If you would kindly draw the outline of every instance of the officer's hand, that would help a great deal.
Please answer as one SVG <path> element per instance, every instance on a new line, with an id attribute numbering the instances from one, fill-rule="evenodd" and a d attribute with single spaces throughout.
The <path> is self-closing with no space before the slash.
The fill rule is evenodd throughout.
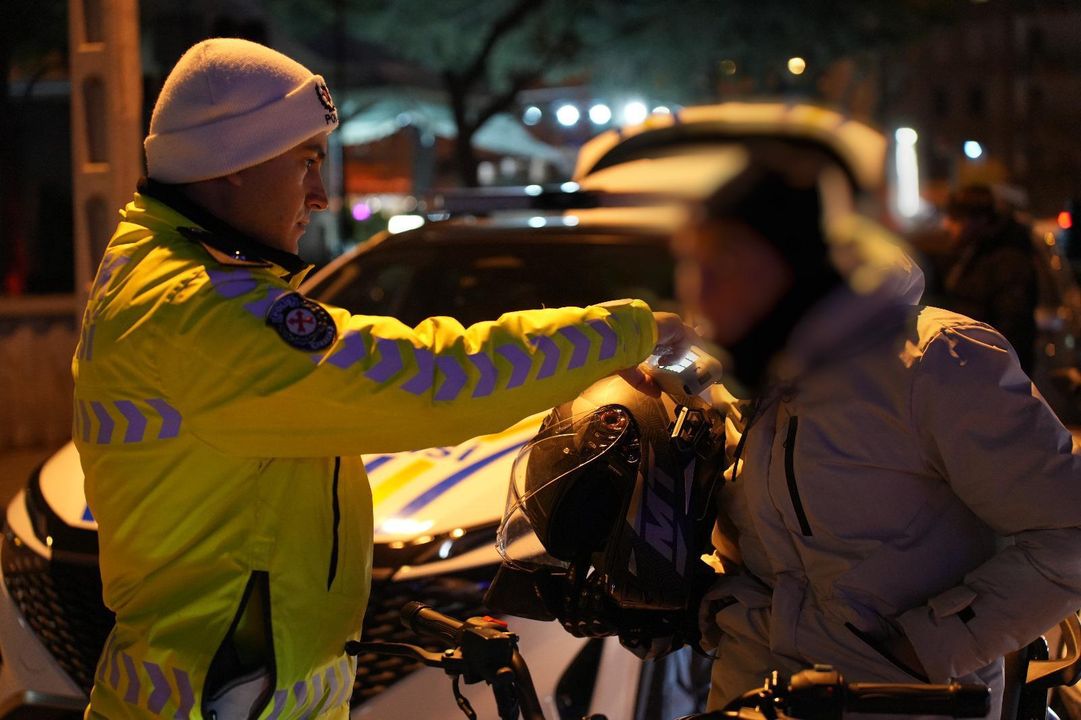
<path id="1" fill-rule="evenodd" d="M 661 392 L 660 388 L 652 378 L 641 370 L 639 365 L 619 371 L 617 374 L 625 381 L 635 389 L 652 397 L 659 397 Z"/>
<path id="2" fill-rule="evenodd" d="M 701 338 L 694 329 L 684 323 L 681 317 L 673 313 L 663 312 L 654 312 L 653 314 L 657 330 L 657 345 L 663 345 L 673 347 L 684 347 L 701 342 Z M 625 381 L 637 390 L 653 397 L 659 397 L 661 392 L 659 385 L 646 373 L 642 369 L 641 365 L 623 370 L 618 373 Z"/>
<path id="3" fill-rule="evenodd" d="M 702 339 L 694 329 L 685 323 L 679 315 L 666 312 L 654 312 L 653 314 L 657 329 L 657 345 L 661 345 L 673 347 L 682 347 L 700 343 Z"/>

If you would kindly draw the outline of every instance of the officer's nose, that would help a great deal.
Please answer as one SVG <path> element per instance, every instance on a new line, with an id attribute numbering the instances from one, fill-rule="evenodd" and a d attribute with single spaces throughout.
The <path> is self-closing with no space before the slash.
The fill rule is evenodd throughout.
<path id="1" fill-rule="evenodd" d="M 323 180 L 319 172 L 313 169 L 310 173 L 305 203 L 307 207 L 313 211 L 322 211 L 327 209 L 328 205 L 328 200 Z"/>

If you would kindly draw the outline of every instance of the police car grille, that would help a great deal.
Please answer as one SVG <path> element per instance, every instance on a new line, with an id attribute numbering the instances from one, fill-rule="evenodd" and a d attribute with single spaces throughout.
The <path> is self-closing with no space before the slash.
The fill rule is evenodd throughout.
<path id="1" fill-rule="evenodd" d="M 114 624 L 114 616 L 102 605 L 102 587 L 97 564 L 80 564 L 46 559 L 31 550 L 7 531 L 0 556 L 7 591 L 35 634 L 60 666 L 78 686 L 88 693 L 93 683 L 96 664 L 108 634 Z"/>
<path id="2" fill-rule="evenodd" d="M 445 614 L 462 619 L 489 614 L 482 601 L 488 582 L 462 577 L 440 576 L 413 581 L 373 583 L 363 627 L 363 641 L 403 642 L 422 646 L 431 651 L 441 652 L 445 647 L 422 640 L 400 623 L 400 608 L 411 601 L 418 601 L 428 605 Z M 352 697 L 354 707 L 378 695 L 423 666 L 408 658 L 371 654 L 358 656 L 358 669 Z M 494 573 L 494 569 L 489 568 L 488 578 Z M 449 696 L 449 682 L 446 689 Z"/>
<path id="3" fill-rule="evenodd" d="M 46 560 L 5 531 L 0 557 L 7 591 L 35 634 L 64 671 L 88 694 L 93 684 L 96 665 L 115 617 L 101 602 L 102 588 L 98 566 Z M 494 568 L 487 568 L 475 578 L 442 576 L 404 582 L 373 582 L 363 627 L 363 639 L 369 641 L 403 642 L 419 645 L 431 651 L 442 651 L 444 647 L 422 640 L 400 624 L 400 608 L 411 601 L 419 601 L 453 617 L 464 618 L 490 614 L 483 604 L 483 596 L 488 584 L 482 578 L 494 575 Z M 378 695 L 422 666 L 407 658 L 369 654 L 359 656 L 351 703 L 354 707 Z"/>

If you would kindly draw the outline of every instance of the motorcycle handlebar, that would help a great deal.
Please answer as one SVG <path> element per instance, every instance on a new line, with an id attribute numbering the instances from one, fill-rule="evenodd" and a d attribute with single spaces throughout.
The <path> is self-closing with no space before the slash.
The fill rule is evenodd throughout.
<path id="1" fill-rule="evenodd" d="M 420 636 L 440 640 L 450 647 L 454 646 L 460 643 L 463 622 L 439 613 L 421 602 L 413 601 L 403 606 L 400 613 L 403 624 L 409 629 Z"/>
<path id="2" fill-rule="evenodd" d="M 850 683 L 847 687 L 845 707 L 850 712 L 881 714 L 913 714 L 948 715 L 957 718 L 974 718 L 986 716 L 990 709 L 990 690 L 982 685 L 951 683 L 942 685 L 862 683 Z"/>

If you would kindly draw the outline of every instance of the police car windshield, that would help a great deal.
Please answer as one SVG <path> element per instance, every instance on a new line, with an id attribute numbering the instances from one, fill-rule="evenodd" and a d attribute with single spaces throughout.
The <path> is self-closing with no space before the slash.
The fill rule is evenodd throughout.
<path id="1" fill-rule="evenodd" d="M 359 255 L 321 283 L 310 294 L 317 300 L 345 308 L 355 314 L 390 315 L 412 325 L 436 315 L 454 317 L 465 325 L 498 318 L 504 312 L 545 307 L 577 306 L 624 298 L 640 298 L 657 310 L 675 310 L 672 260 L 662 239 L 578 237 L 498 243 L 469 241 L 435 242 L 378 247 Z"/>

